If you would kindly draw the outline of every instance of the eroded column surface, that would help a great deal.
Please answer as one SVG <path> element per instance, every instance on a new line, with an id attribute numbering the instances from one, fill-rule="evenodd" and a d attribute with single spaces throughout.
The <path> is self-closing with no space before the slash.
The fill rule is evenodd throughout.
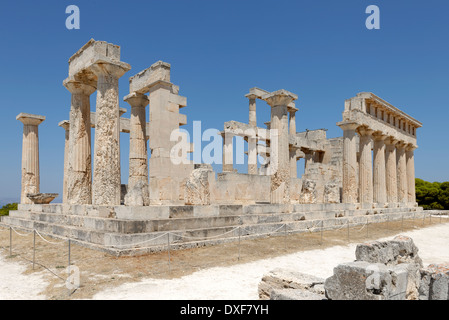
<path id="1" fill-rule="evenodd" d="M 398 201 L 398 197 L 397 194 L 398 190 L 397 183 L 397 179 L 396 146 L 397 140 L 389 136 L 385 141 L 386 149 L 385 153 L 386 165 L 386 181 L 387 201 L 390 206 L 394 207 Z"/>
<path id="2" fill-rule="evenodd" d="M 404 204 L 408 202 L 408 190 L 407 171 L 406 158 L 405 149 L 406 145 L 402 142 L 399 142 L 396 147 L 397 149 L 397 171 L 398 193 L 398 202 Z"/>
<path id="3" fill-rule="evenodd" d="M 69 148 L 69 144 L 70 122 L 66 120 L 59 122 L 58 126 L 62 127 L 65 131 L 65 136 L 64 157 L 64 167 L 63 188 L 63 195 L 62 200 L 63 198 L 63 203 L 66 204 L 67 202 L 67 184 L 68 166 Z"/>
<path id="4" fill-rule="evenodd" d="M 44 116 L 21 113 L 15 118 L 23 123 L 22 161 L 21 201 L 22 204 L 31 204 L 32 202 L 27 196 L 28 193 L 39 193 L 40 191 L 39 153 L 39 147 L 38 126 L 45 120 Z"/>
<path id="5" fill-rule="evenodd" d="M 373 201 L 373 179 L 372 168 L 373 166 L 371 149 L 372 131 L 366 127 L 360 127 L 357 129 L 360 139 L 360 146 L 359 144 L 360 152 L 359 175 L 359 201 L 366 206 L 372 205 Z"/>
<path id="6" fill-rule="evenodd" d="M 297 95 L 294 94 L 285 90 L 280 90 L 266 95 L 262 98 L 271 106 L 270 137 L 270 149 L 271 176 L 271 203 L 290 203 L 290 172 L 289 149 L 288 113 L 287 105 L 297 99 Z"/>
<path id="7" fill-rule="evenodd" d="M 91 124 L 90 95 L 97 90 L 93 86 L 74 80 L 64 80 L 64 86 L 72 93 L 69 126 L 69 146 L 66 176 L 66 184 L 67 192 L 66 203 L 71 204 L 92 204 L 92 164 L 91 157 Z"/>
<path id="8" fill-rule="evenodd" d="M 146 107 L 149 103 L 148 97 L 142 94 L 132 93 L 123 99 L 131 105 L 130 134 L 129 157 L 129 168 L 128 191 L 125 200 L 125 205 L 132 205 L 145 206 L 149 205 L 148 167 L 147 162 L 146 123 Z"/>
<path id="9" fill-rule="evenodd" d="M 407 187 L 408 202 L 412 205 L 414 206 L 416 202 L 416 198 L 415 177 L 414 152 L 416 148 L 416 147 L 412 145 L 408 145 L 406 149 L 406 159 L 407 177 L 407 181 L 408 189 Z"/>
<path id="10" fill-rule="evenodd" d="M 96 205 L 120 205 L 121 186 L 120 167 L 120 122 L 118 92 L 118 80 L 129 68 L 123 66 L 110 63 L 102 63 L 91 66 L 92 70 L 98 78 L 97 83 L 96 116 L 95 142 L 94 151 L 94 166 L 92 190 L 92 203 Z"/>
<path id="11" fill-rule="evenodd" d="M 373 142 L 374 140 L 373 149 L 373 155 L 374 159 L 373 170 L 373 201 L 379 205 L 377 206 L 383 206 L 387 203 L 386 182 L 386 174 L 385 151 L 385 143 L 384 141 L 387 137 L 376 131 L 373 135 Z"/>
<path id="12" fill-rule="evenodd" d="M 356 129 L 358 125 L 354 123 L 344 123 L 339 125 L 343 130 L 344 143 L 343 150 L 343 165 L 342 188 L 342 203 L 357 203 L 358 199 L 358 185 L 357 183 L 358 179 L 357 177 L 358 173 L 357 158 L 356 135 Z"/>

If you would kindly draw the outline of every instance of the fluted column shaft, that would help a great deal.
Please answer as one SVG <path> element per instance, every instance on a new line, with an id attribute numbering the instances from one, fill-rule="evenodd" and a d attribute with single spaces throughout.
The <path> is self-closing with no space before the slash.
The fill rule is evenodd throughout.
<path id="1" fill-rule="evenodd" d="M 343 146 L 343 165 L 342 188 L 342 203 L 357 203 L 358 199 L 358 189 L 357 180 L 358 182 L 357 173 L 358 175 L 357 166 L 356 134 L 356 129 L 358 125 L 353 123 L 349 123 L 345 124 L 341 124 L 340 126 L 343 130 L 344 145 Z"/>
<path id="2" fill-rule="evenodd" d="M 65 136 L 64 155 L 64 167 L 63 188 L 63 194 L 62 199 L 64 204 L 68 203 L 67 202 L 68 197 L 67 190 L 67 184 L 68 166 L 69 148 L 70 134 L 69 121 L 63 121 L 58 124 L 58 125 L 63 128 L 64 128 L 65 132 Z"/>
<path id="3" fill-rule="evenodd" d="M 389 205 L 394 206 L 398 202 L 398 198 L 397 193 L 398 192 L 397 181 L 396 147 L 397 140 L 390 137 L 385 140 L 386 148 L 386 152 L 385 156 L 386 160 L 386 181 L 387 201 Z"/>
<path id="4" fill-rule="evenodd" d="M 146 128 L 146 107 L 149 102 L 148 97 L 142 94 L 137 94 L 133 93 L 127 96 L 123 99 L 128 102 L 131 106 L 130 131 L 129 162 L 129 168 L 128 191 L 125 201 L 125 205 L 149 205 L 148 167 L 147 162 L 147 151 Z"/>
<path id="5" fill-rule="evenodd" d="M 387 202 L 386 183 L 386 174 L 385 151 L 385 141 L 386 136 L 377 134 L 374 134 L 373 137 L 374 142 L 373 153 L 374 157 L 373 174 L 373 201 L 380 206 L 384 206 Z"/>
<path id="6" fill-rule="evenodd" d="M 363 127 L 359 127 L 358 131 L 360 139 L 360 153 L 359 176 L 359 199 L 360 203 L 367 205 L 373 203 L 373 185 L 372 162 L 371 146 L 372 134 L 372 130 Z"/>
<path id="7" fill-rule="evenodd" d="M 290 169 L 288 118 L 288 104 L 297 99 L 297 96 L 285 90 L 280 90 L 267 95 L 265 99 L 271 107 L 270 136 L 270 140 L 271 196 L 271 203 L 278 203 L 283 204 L 290 203 Z"/>
<path id="8" fill-rule="evenodd" d="M 416 198 L 415 179 L 415 175 L 414 154 L 414 150 L 417 149 L 413 146 L 409 146 L 406 150 L 406 164 L 407 172 L 408 198 L 408 202 L 412 204 L 413 206 L 416 202 Z"/>
<path id="9" fill-rule="evenodd" d="M 92 70 L 97 76 L 96 122 L 95 135 L 94 160 L 94 166 L 92 192 L 92 202 L 96 205 L 120 205 L 121 192 L 120 159 L 120 122 L 118 92 L 118 80 L 127 70 L 118 65 L 110 64 L 105 64 L 93 65 Z"/>
<path id="10" fill-rule="evenodd" d="M 66 203 L 71 204 L 92 204 L 92 185 L 91 150 L 91 124 L 90 95 L 95 91 L 95 87 L 74 80 L 64 81 L 65 87 L 72 93 L 71 101 L 69 133 L 69 144 L 68 159 L 66 176 Z"/>
<path id="11" fill-rule="evenodd" d="M 405 144 L 401 142 L 397 144 L 397 170 L 398 192 L 398 202 L 403 203 L 408 203 L 408 193 L 407 170 L 406 159 L 405 148 Z"/>
<path id="12" fill-rule="evenodd" d="M 39 193 L 40 191 L 39 153 L 39 144 L 38 125 L 44 121 L 45 117 L 20 113 L 16 118 L 24 124 L 23 129 L 22 156 L 22 169 L 21 198 L 21 204 L 31 204 L 32 202 L 27 196 L 28 193 Z"/>

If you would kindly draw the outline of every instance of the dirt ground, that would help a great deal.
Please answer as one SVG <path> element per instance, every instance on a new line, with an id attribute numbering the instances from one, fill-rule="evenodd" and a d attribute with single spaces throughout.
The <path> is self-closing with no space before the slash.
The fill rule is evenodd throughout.
<path id="1" fill-rule="evenodd" d="M 70 293 L 65 284 L 68 275 L 67 270 L 69 253 L 67 241 L 51 238 L 45 235 L 43 239 L 38 236 L 35 237 L 35 263 L 33 271 L 33 234 L 19 229 L 11 232 L 7 229 L 0 227 L 0 254 L 8 261 L 25 263 L 26 268 L 24 275 L 41 274 L 49 286 L 42 292 L 46 299 L 89 299 L 99 292 L 113 288 L 125 283 L 136 282 L 149 277 L 156 279 L 173 279 L 188 275 L 197 271 L 213 267 L 222 267 L 251 262 L 262 259 L 272 258 L 301 251 L 320 249 L 351 243 L 359 243 L 395 235 L 399 233 L 436 225 L 443 223 L 448 223 L 448 219 L 428 215 L 425 219 L 407 220 L 372 224 L 330 231 L 296 234 L 280 233 L 280 235 L 253 240 L 246 240 L 242 238 L 240 242 L 236 242 L 205 247 L 166 252 L 154 253 L 142 256 L 130 257 L 116 257 L 80 246 L 72 243 L 70 247 L 70 264 L 79 268 L 81 284 L 78 289 Z M 10 235 L 12 239 L 12 255 L 10 255 Z"/>

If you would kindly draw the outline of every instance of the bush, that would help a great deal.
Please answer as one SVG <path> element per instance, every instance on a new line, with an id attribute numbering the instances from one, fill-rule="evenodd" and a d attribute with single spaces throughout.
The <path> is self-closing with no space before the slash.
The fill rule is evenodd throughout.
<path id="1" fill-rule="evenodd" d="M 0 216 L 5 216 L 9 215 L 9 211 L 12 210 L 17 210 L 18 208 L 18 204 L 16 203 L 9 203 L 11 204 L 7 204 L 0 209 Z"/>
<path id="2" fill-rule="evenodd" d="M 421 179 L 416 179 L 415 183 L 416 189 L 416 198 L 419 205 L 425 209 L 443 210 L 449 210 L 449 182 L 442 182 L 444 183 L 436 182 L 432 182 L 425 181 Z"/>

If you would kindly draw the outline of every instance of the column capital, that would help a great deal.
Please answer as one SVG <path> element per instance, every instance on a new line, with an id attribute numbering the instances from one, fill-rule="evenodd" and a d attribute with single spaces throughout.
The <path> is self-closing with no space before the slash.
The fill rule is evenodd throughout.
<path id="1" fill-rule="evenodd" d="M 408 144 L 407 143 L 403 141 L 399 141 L 396 145 L 397 148 L 399 149 L 403 149 L 405 150 Z"/>
<path id="2" fill-rule="evenodd" d="M 383 141 L 387 139 L 388 137 L 388 136 L 379 131 L 374 131 L 372 135 L 374 140 L 377 141 Z"/>
<path id="3" fill-rule="evenodd" d="M 72 77 L 69 77 L 63 81 L 63 85 L 73 94 L 84 94 L 89 96 L 96 91 L 96 88 L 93 86 L 78 80 L 76 80 Z"/>
<path id="4" fill-rule="evenodd" d="M 20 114 L 16 116 L 16 120 L 22 121 L 21 122 L 25 125 L 34 125 L 38 126 L 39 125 L 44 121 L 45 121 L 46 117 L 41 115 L 37 115 L 25 113 L 20 113 Z"/>
<path id="5" fill-rule="evenodd" d="M 262 99 L 266 101 L 271 107 L 282 106 L 286 106 L 290 104 L 293 101 L 298 99 L 298 96 L 286 90 L 282 89 L 277 91 L 269 93 L 263 96 Z"/>
<path id="6" fill-rule="evenodd" d="M 417 146 L 410 143 L 405 146 L 406 151 L 413 151 L 417 149 Z"/>
<path id="7" fill-rule="evenodd" d="M 289 106 L 288 105 L 287 110 L 291 115 L 295 115 L 295 114 L 299 109 L 293 106 Z"/>
<path id="8" fill-rule="evenodd" d="M 70 125 L 70 121 L 68 120 L 64 120 L 60 122 L 59 121 L 58 126 L 59 126 L 65 129 L 66 131 L 69 130 Z"/>
<path id="9" fill-rule="evenodd" d="M 372 135 L 374 131 L 372 129 L 368 129 L 370 128 L 366 126 L 361 126 L 356 129 L 357 133 L 361 136 L 372 136 Z"/>
<path id="10" fill-rule="evenodd" d="M 134 92 L 133 92 L 124 97 L 124 101 L 131 105 L 131 107 L 144 107 L 144 108 L 149 104 L 149 100 L 148 96 Z"/>
<path id="11" fill-rule="evenodd" d="M 103 75 L 110 75 L 116 78 L 117 79 L 124 75 L 125 73 L 131 69 L 130 65 L 126 63 L 120 61 L 112 62 L 99 61 L 94 64 L 92 64 L 89 68 L 96 76 Z"/>
<path id="12" fill-rule="evenodd" d="M 258 98 L 258 96 L 254 94 L 251 93 L 247 94 L 244 96 L 250 100 L 254 100 Z"/>
<path id="13" fill-rule="evenodd" d="M 358 123 L 354 122 L 340 122 L 336 124 L 343 130 L 345 131 L 348 130 L 353 130 L 355 131 L 360 125 Z"/>
<path id="14" fill-rule="evenodd" d="M 386 145 L 390 145 L 394 146 L 400 141 L 395 138 L 391 136 L 387 136 L 386 140 L 385 138 L 385 143 Z"/>

